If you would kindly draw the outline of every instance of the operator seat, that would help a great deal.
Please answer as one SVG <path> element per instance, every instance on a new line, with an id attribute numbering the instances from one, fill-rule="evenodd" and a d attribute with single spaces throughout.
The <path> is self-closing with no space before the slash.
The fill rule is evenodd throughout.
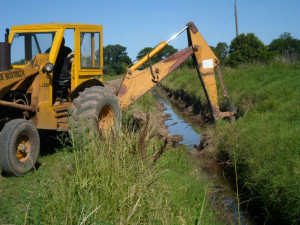
<path id="1" fill-rule="evenodd" d="M 71 83 L 71 68 L 74 57 L 74 52 L 71 52 L 64 60 L 63 66 L 58 79 L 58 85 L 61 87 L 70 87 Z"/>
<path id="2" fill-rule="evenodd" d="M 53 74 L 53 100 L 55 101 L 54 104 L 58 103 L 57 102 L 62 100 L 62 97 L 67 96 L 67 87 L 70 87 L 70 84 L 67 84 L 67 81 L 65 84 L 63 83 L 60 84 L 60 80 L 64 80 L 62 79 L 60 79 L 63 68 L 66 67 L 67 69 L 67 66 L 64 66 L 66 59 L 72 52 L 72 51 L 69 47 L 65 46 L 65 38 L 63 37 L 62 41 L 56 60 L 54 67 Z M 48 48 L 45 53 L 49 53 L 51 48 Z M 63 70 L 67 71 L 66 69 Z M 67 62 L 66 65 L 68 65 Z"/>
<path id="3" fill-rule="evenodd" d="M 72 52 L 64 59 L 61 72 L 59 74 L 57 81 L 57 91 L 59 99 L 60 102 L 64 101 L 69 93 L 71 86 L 71 69 L 74 56 L 74 52 Z"/>

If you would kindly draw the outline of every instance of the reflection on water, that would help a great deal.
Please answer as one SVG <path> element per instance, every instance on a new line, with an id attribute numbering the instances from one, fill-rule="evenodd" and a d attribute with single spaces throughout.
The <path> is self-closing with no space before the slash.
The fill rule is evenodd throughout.
<path id="1" fill-rule="evenodd" d="M 183 137 L 183 140 L 178 143 L 187 145 L 188 148 L 193 148 L 195 144 L 196 145 L 199 145 L 201 141 L 201 135 L 198 134 L 189 123 L 185 122 L 184 119 L 179 117 L 174 111 L 171 106 L 164 98 L 157 96 L 156 95 L 156 99 L 160 102 L 163 103 L 165 109 L 164 112 L 165 114 L 169 114 L 170 116 L 169 120 L 165 121 L 165 125 L 169 126 L 167 127 L 168 130 L 171 135 L 179 135 Z"/>

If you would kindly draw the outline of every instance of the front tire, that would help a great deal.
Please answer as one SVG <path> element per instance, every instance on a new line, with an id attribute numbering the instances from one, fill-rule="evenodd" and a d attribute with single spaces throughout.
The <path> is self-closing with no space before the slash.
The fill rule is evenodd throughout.
<path id="1" fill-rule="evenodd" d="M 94 87 L 87 88 L 82 92 L 80 92 L 78 97 L 74 99 L 74 105 L 69 108 L 69 125 L 72 129 L 69 128 L 69 133 L 74 134 L 80 134 L 84 131 L 89 130 L 94 130 L 98 131 L 107 130 L 114 128 L 119 129 L 121 125 L 121 115 L 120 106 L 116 95 L 109 90 L 104 87 L 100 86 L 92 86 Z"/>
<path id="2" fill-rule="evenodd" d="M 9 174 L 19 176 L 23 176 L 34 167 L 38 157 L 40 149 L 40 141 L 38 132 L 36 128 L 30 121 L 22 119 L 16 119 L 7 123 L 4 127 L 1 133 L 0 138 L 0 165 L 3 171 Z"/>

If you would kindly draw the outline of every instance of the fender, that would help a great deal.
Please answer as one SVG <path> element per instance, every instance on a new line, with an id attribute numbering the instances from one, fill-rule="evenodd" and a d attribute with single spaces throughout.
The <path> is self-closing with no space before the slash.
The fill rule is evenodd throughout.
<path id="1" fill-rule="evenodd" d="M 104 87 L 103 83 L 96 79 L 91 79 L 83 82 L 79 85 L 72 91 L 71 91 L 67 97 L 67 101 L 70 102 L 71 102 L 78 96 L 79 92 L 81 92 L 86 88 L 88 88 L 94 86 L 102 86 Z"/>

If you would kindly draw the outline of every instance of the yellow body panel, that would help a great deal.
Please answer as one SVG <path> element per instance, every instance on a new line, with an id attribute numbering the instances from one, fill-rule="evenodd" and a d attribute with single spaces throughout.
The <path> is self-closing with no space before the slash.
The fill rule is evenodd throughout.
<path id="1" fill-rule="evenodd" d="M 57 128 L 57 123 L 56 114 L 52 107 L 49 107 L 49 102 L 39 102 L 36 117 L 37 115 L 37 120 L 35 124 L 38 129 L 43 129 L 56 130 Z M 31 122 L 35 122 L 34 120 Z"/>
<path id="2" fill-rule="evenodd" d="M 5 93 L 6 89 L 9 88 L 17 82 L 26 78 L 33 75 L 38 73 L 38 69 L 36 68 L 29 68 L 25 70 L 23 69 L 14 69 L 6 71 L 1 71 L 0 74 L 0 93 Z"/>

